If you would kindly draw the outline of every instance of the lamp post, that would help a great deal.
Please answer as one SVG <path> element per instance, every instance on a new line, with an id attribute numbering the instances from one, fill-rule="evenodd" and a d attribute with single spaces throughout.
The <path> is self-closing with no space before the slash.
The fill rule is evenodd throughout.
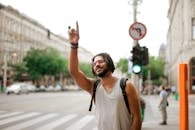
<path id="1" fill-rule="evenodd" d="M 3 78 L 3 93 L 4 91 L 7 86 L 7 53 L 4 53 L 4 62 L 3 71 L 4 69 Z"/>

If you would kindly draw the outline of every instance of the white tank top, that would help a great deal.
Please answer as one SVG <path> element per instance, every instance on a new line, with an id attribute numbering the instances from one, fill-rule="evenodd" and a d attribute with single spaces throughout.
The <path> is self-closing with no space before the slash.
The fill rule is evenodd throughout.
<path id="1" fill-rule="evenodd" d="M 96 114 L 98 130 L 130 130 L 132 119 L 131 121 L 131 117 L 128 111 L 125 103 L 124 98 L 122 94 L 122 91 L 120 87 L 120 81 L 119 79 L 113 88 L 113 89 L 111 92 L 107 92 L 100 83 L 98 86 L 96 92 L 96 98 L 95 96 L 96 102 L 95 101 L 96 110 Z"/>

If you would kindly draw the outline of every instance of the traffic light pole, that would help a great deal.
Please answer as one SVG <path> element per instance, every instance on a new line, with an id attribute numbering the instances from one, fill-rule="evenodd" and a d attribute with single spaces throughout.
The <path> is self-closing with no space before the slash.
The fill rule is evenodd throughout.
<path id="1" fill-rule="evenodd" d="M 140 59 L 141 61 L 140 56 L 140 48 L 139 44 L 137 40 L 134 40 L 134 44 L 132 52 L 133 53 L 132 60 L 133 64 L 132 69 L 132 73 L 133 71 L 131 78 L 132 76 L 132 80 L 137 89 L 137 91 L 140 95 L 140 86 L 141 88 L 140 84 L 141 85 L 140 81 L 140 77 L 139 77 L 141 70 L 141 68 Z"/>
<path id="2" fill-rule="evenodd" d="M 129 4 L 133 6 L 133 21 L 136 22 L 137 20 L 137 6 L 142 3 L 142 0 L 129 0 Z M 142 83 L 140 81 L 139 75 L 137 74 L 132 73 L 132 80 L 137 89 L 137 90 L 140 95 L 140 88 Z M 133 47 L 137 46 L 138 44 L 138 40 L 134 40 L 133 43 Z"/>
<path id="3" fill-rule="evenodd" d="M 132 76 L 132 80 L 137 89 L 138 94 L 140 94 L 141 83 L 140 80 L 139 75 L 133 73 Z"/>

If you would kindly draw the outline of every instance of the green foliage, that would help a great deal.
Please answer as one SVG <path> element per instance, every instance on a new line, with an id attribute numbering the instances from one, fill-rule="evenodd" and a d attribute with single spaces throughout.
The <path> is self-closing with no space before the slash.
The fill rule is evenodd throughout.
<path id="1" fill-rule="evenodd" d="M 22 75 L 23 74 L 27 73 L 28 68 L 26 66 L 24 62 L 20 62 L 22 63 L 19 63 L 15 65 L 12 66 L 14 70 L 14 80 L 19 80 Z"/>
<path id="2" fill-rule="evenodd" d="M 63 72 L 64 76 L 69 77 L 70 77 L 70 75 L 68 67 L 68 60 L 66 58 L 64 61 L 64 65 Z"/>
<path id="3" fill-rule="evenodd" d="M 48 48 L 43 50 L 39 49 L 31 49 L 23 59 L 26 64 L 27 69 L 28 67 L 28 72 L 31 77 L 33 80 L 37 80 L 41 77 L 45 75 L 56 75 L 62 72 L 64 72 L 68 73 L 67 60 L 64 59 L 55 49 L 51 48 Z"/>
<path id="4" fill-rule="evenodd" d="M 88 77 L 93 78 L 94 76 L 92 72 L 91 64 L 87 63 L 80 63 L 79 66 L 82 72 Z"/>
<path id="5" fill-rule="evenodd" d="M 161 83 L 161 82 L 160 78 L 164 76 L 164 65 L 165 65 L 164 61 L 163 61 L 159 58 L 153 57 L 155 56 L 150 56 L 149 59 L 149 64 L 146 66 L 142 66 L 142 73 L 143 81 L 147 80 L 149 70 L 151 74 L 151 79 L 155 85 L 160 85 Z M 121 58 L 117 64 L 116 66 L 120 69 L 122 73 L 124 73 L 128 75 L 128 59 L 124 58 Z"/>
<path id="6" fill-rule="evenodd" d="M 30 76 L 33 81 L 37 81 L 46 75 L 50 75 L 52 76 L 59 77 L 60 74 L 62 74 L 66 77 L 69 77 L 70 79 L 70 74 L 68 68 L 68 60 L 62 57 L 55 49 L 51 48 L 48 48 L 43 50 L 39 49 L 31 49 L 24 58 L 22 63 L 19 64 L 15 66 L 14 67 L 16 73 L 15 76 L 17 80 L 22 74 L 26 73 Z M 91 70 L 91 64 L 87 63 L 82 63 L 79 65 L 82 71 L 89 77 L 94 77 Z"/>
<path id="7" fill-rule="evenodd" d="M 127 73 L 128 71 L 128 59 L 124 58 L 121 58 L 117 64 L 116 63 L 116 67 L 120 69 L 122 73 Z"/>
<path id="8" fill-rule="evenodd" d="M 159 58 L 157 58 L 153 56 L 152 56 L 150 57 L 149 58 L 149 63 L 148 65 L 144 67 L 144 72 L 143 74 L 144 80 L 147 79 L 148 72 L 150 69 L 151 75 L 151 79 L 155 85 L 160 85 L 161 83 L 160 78 L 164 76 L 164 68 L 165 64 L 164 61 L 163 61 Z"/>

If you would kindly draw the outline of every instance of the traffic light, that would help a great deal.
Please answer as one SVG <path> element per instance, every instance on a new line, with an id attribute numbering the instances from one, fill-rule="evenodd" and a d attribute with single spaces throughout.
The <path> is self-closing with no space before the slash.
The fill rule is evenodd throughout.
<path id="1" fill-rule="evenodd" d="M 132 52 L 131 50 L 132 56 L 132 60 L 133 64 L 132 69 L 133 73 L 138 74 L 141 72 L 141 67 L 142 63 L 141 59 L 142 61 L 141 52 L 141 48 L 139 44 L 137 42 L 137 45 L 133 47 Z"/>
<path id="2" fill-rule="evenodd" d="M 137 45 L 133 47 L 132 52 L 131 50 L 132 56 L 132 60 L 133 64 L 132 69 L 133 73 L 138 74 L 141 72 L 141 68 L 143 65 L 147 65 L 149 63 L 148 52 L 148 48 L 144 46 L 145 47 L 140 47 L 140 46 L 137 42 Z"/>
<path id="3" fill-rule="evenodd" d="M 148 48 L 144 46 L 145 47 L 141 47 L 141 60 L 142 58 L 141 62 L 142 60 L 142 65 L 147 65 L 149 63 L 149 59 Z"/>

